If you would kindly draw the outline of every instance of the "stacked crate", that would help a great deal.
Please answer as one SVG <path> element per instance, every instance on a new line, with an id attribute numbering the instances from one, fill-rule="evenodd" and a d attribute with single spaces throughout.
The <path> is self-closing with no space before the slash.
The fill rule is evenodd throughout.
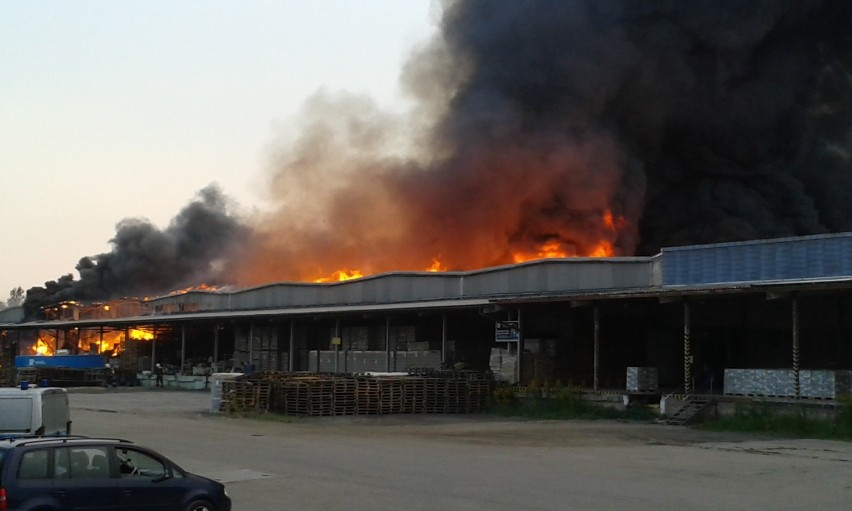
<path id="1" fill-rule="evenodd" d="M 800 396 L 815 399 L 835 399 L 839 397 L 850 395 L 850 371 L 812 370 L 802 370 L 800 373 Z"/>
<path id="2" fill-rule="evenodd" d="M 656 392 L 658 389 L 658 371 L 656 367 L 627 367 L 626 376 L 626 390 L 629 392 Z"/>
<path id="3" fill-rule="evenodd" d="M 795 397 L 795 377 L 792 369 L 725 369 L 724 380 L 724 394 L 732 395 L 774 397 Z"/>

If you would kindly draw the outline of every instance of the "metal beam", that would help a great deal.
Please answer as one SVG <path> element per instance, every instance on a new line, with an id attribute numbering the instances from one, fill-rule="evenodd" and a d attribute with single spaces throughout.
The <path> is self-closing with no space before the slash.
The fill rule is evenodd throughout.
<path id="1" fill-rule="evenodd" d="M 684 373 L 684 391 L 687 396 L 693 393 L 692 377 L 692 371 L 693 357 L 691 349 L 691 323 L 690 306 L 689 302 L 685 300 L 683 304 L 683 310 L 684 314 L 683 325 Z"/>
<path id="2" fill-rule="evenodd" d="M 391 363 L 390 340 L 390 316 L 386 316 L 385 340 L 386 356 L 386 371 L 390 373 Z"/>
<path id="3" fill-rule="evenodd" d="M 800 358 L 799 319 L 798 296 L 792 295 L 792 357 L 795 393 L 796 400 L 801 397 L 800 378 L 800 371 L 799 358 Z"/>
<path id="4" fill-rule="evenodd" d="M 186 339 L 186 325 L 182 323 L 181 328 L 181 364 L 179 374 L 184 374 L 185 366 Z"/>
<path id="5" fill-rule="evenodd" d="M 596 304 L 594 308 L 594 332 L 593 375 L 593 387 L 595 391 L 599 390 L 600 355 L 600 319 L 599 308 Z"/>
<path id="6" fill-rule="evenodd" d="M 295 370 L 295 363 L 294 359 L 295 351 L 295 320 L 290 320 L 289 344 L 288 368 L 291 373 Z"/>

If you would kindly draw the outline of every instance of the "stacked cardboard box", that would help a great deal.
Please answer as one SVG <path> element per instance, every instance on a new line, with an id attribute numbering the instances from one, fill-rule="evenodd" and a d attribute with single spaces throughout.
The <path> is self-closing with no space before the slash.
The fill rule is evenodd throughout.
<path id="1" fill-rule="evenodd" d="M 724 393 L 730 395 L 762 396 L 771 397 L 795 397 L 795 377 L 792 369 L 725 369 L 724 384 Z"/>
<path id="2" fill-rule="evenodd" d="M 656 392 L 658 389 L 658 369 L 655 367 L 627 367 L 626 380 L 626 390 L 632 392 Z"/>

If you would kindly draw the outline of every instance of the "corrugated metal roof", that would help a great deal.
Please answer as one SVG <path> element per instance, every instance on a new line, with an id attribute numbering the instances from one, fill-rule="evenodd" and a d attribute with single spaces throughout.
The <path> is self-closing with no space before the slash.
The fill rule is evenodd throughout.
<path id="1" fill-rule="evenodd" d="M 423 302 L 316 307 L 305 307 L 228 311 L 213 311 L 140 316 L 109 319 L 42 321 L 12 324 L 0 324 L 0 329 L 82 327 L 97 326 L 123 326 L 160 324 L 207 320 L 263 318 L 278 317 L 284 318 L 291 317 L 375 312 L 388 313 L 406 311 L 452 309 L 478 307 L 492 303 L 486 299 L 469 299 L 467 300 L 447 300 Z"/>

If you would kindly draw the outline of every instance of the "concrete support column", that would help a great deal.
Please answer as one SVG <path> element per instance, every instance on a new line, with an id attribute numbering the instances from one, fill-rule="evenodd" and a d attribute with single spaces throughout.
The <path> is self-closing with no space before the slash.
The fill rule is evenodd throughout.
<path id="1" fill-rule="evenodd" d="M 693 390 L 692 377 L 692 372 L 693 358 L 691 348 L 691 327 L 690 306 L 686 298 L 684 301 L 684 323 L 683 338 L 684 360 L 684 392 L 687 396 L 692 394 Z"/>
<path id="2" fill-rule="evenodd" d="M 798 298 L 794 294 L 792 297 L 792 358 L 794 382 L 795 396 L 798 400 L 801 396 L 800 379 L 800 366 L 799 362 L 800 354 L 799 322 Z"/>

